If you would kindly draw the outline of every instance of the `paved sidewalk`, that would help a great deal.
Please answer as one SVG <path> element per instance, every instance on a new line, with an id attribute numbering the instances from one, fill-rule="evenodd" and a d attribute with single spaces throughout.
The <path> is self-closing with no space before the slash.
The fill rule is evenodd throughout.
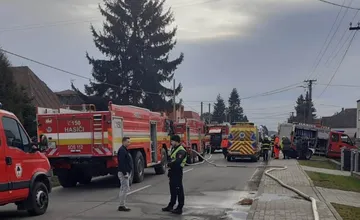
<path id="1" fill-rule="evenodd" d="M 269 177 L 264 174 L 259 190 L 259 197 L 254 202 L 251 208 L 247 219 L 251 220 L 312 220 L 313 216 L 311 202 L 303 199 L 293 192 L 283 187 Z M 288 185 L 294 187 L 308 195 L 312 196 L 318 201 L 317 205 L 321 220 L 335 220 L 334 215 L 326 203 L 321 202 L 304 171 L 301 168 L 296 160 L 283 160 L 272 160 L 269 162 L 269 166 L 287 166 L 287 169 L 280 171 L 276 170 L 270 173 Z"/>
<path id="2" fill-rule="evenodd" d="M 322 173 L 334 175 L 345 176 L 351 176 L 351 173 L 347 171 L 334 170 L 330 169 L 318 168 L 306 166 L 301 166 L 303 170 L 309 171 Z"/>
<path id="3" fill-rule="evenodd" d="M 316 187 L 321 194 L 328 202 L 340 204 L 357 207 L 360 207 L 360 202 L 359 197 L 360 199 L 360 193 L 355 192 L 338 190 L 334 189 L 329 189 L 320 187 Z"/>

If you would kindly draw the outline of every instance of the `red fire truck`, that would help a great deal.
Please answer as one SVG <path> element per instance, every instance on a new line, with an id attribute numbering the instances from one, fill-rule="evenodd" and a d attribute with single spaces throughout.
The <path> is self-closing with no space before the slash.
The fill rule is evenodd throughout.
<path id="1" fill-rule="evenodd" d="M 116 176 L 118 163 L 117 158 L 117 152 L 122 143 L 122 137 L 130 137 L 131 141 L 129 148 L 130 154 L 133 161 L 133 171 L 130 182 L 141 182 L 144 177 L 144 168 L 154 167 L 156 174 L 164 174 L 166 171 L 167 156 L 170 142 L 169 135 L 171 123 L 164 114 L 160 113 L 152 112 L 150 110 L 133 106 L 125 106 L 115 105 L 110 102 L 108 111 L 95 111 L 95 106 L 91 105 L 85 106 L 83 110 L 77 111 L 66 108 L 57 109 L 37 108 L 38 135 L 44 134 L 48 137 L 49 143 L 49 149 L 45 152 L 52 166 L 54 174 L 58 176 L 60 184 L 64 187 L 75 187 L 77 183 L 84 184 L 89 184 L 93 176 L 101 176 L 111 174 Z"/>
<path id="2" fill-rule="evenodd" d="M 184 146 L 187 150 L 188 154 L 188 159 L 187 164 L 191 164 L 196 162 L 198 157 L 198 161 L 204 160 L 197 154 L 190 149 L 192 149 L 202 154 L 202 156 L 205 156 L 205 143 L 204 139 L 205 135 L 205 125 L 203 121 L 201 121 L 200 117 L 197 113 L 189 111 L 185 111 L 183 115 L 174 123 L 175 129 L 175 134 L 178 134 L 181 138 Z"/>
<path id="3" fill-rule="evenodd" d="M 211 125 L 207 125 L 207 130 L 206 135 L 209 136 L 210 141 L 211 153 L 214 153 L 216 149 L 217 150 L 221 150 L 221 143 L 223 139 L 228 137 L 230 130 L 230 125 L 228 124 L 209 124 Z"/>
<path id="4" fill-rule="evenodd" d="M 1 109 L 1 102 L 0 105 L 0 206 L 15 202 L 19 210 L 26 210 L 32 215 L 41 215 L 45 213 L 49 204 L 49 194 L 52 188 L 50 179 L 52 176 L 49 160 L 43 154 L 39 152 L 46 148 L 47 142 L 46 138 L 42 137 L 38 143 L 33 143 L 30 139 L 28 135 L 16 116 L 12 113 Z"/>

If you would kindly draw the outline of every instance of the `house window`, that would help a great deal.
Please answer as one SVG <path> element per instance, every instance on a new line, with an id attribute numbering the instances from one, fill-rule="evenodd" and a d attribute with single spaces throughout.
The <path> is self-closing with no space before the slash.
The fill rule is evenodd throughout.
<path id="1" fill-rule="evenodd" d="M 358 110 L 358 119 L 360 122 L 360 110 Z"/>

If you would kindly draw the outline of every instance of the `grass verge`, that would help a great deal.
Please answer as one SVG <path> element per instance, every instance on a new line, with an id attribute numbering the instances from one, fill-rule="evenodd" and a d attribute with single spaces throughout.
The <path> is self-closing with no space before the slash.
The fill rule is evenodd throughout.
<path id="1" fill-rule="evenodd" d="M 337 165 L 327 160 L 320 161 L 316 160 L 300 160 L 298 161 L 300 165 L 305 166 L 313 167 L 318 168 L 330 169 L 334 170 L 338 170 L 337 167 Z"/>
<path id="2" fill-rule="evenodd" d="M 336 189 L 340 190 L 349 191 L 360 192 L 360 180 L 354 177 L 350 176 L 343 176 L 333 175 L 315 172 L 307 171 L 305 171 L 314 183 L 314 185 L 320 187 Z"/>
<path id="3" fill-rule="evenodd" d="M 331 204 L 342 218 L 344 219 L 342 220 L 358 220 L 360 215 L 360 209 L 359 207 L 355 207 L 344 205 L 333 203 L 331 203 Z"/>

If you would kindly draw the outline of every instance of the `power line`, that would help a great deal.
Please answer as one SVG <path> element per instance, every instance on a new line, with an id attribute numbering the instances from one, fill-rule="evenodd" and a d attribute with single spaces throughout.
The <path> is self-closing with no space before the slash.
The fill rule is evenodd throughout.
<path id="1" fill-rule="evenodd" d="M 337 34 L 342 22 L 348 11 L 348 9 L 347 7 L 337 26 L 324 51 L 321 57 L 318 62 L 314 71 L 314 73 L 316 70 L 316 69 L 322 60 L 326 53 L 331 43 L 336 35 Z M 348 5 L 349 6 L 351 5 L 353 0 L 351 0 Z M 343 0 L 343 5 L 345 5 L 346 0 Z M 315 72 L 315 74 L 314 79 L 315 79 L 317 74 Z M 341 7 L 339 13 L 339 15 L 342 9 Z"/>
<path id="2" fill-rule="evenodd" d="M 347 6 L 342 5 L 328 1 L 324 0 L 318 0 L 318 1 L 329 4 L 340 7 L 354 10 L 360 10 L 360 8 L 358 8 Z"/>
<path id="3" fill-rule="evenodd" d="M 333 74 L 330 80 L 327 85 L 321 93 L 317 98 L 320 98 L 324 93 L 327 89 L 331 83 L 333 79 L 337 73 L 346 56 L 353 41 L 356 35 L 357 31 L 358 30 L 356 30 L 353 35 L 343 56 L 336 70 Z"/>
<path id="4" fill-rule="evenodd" d="M 314 74 L 314 73 L 322 58 L 322 56 L 321 55 L 331 34 L 341 13 L 342 9 L 343 8 L 340 8 L 330 30 L 327 36 L 325 41 L 324 41 L 323 45 L 320 50 L 318 55 L 315 60 L 312 70 L 310 73 L 310 74 L 307 79 L 310 79 L 311 75 Z M 345 4 L 345 0 L 343 0 L 343 5 Z"/>
<path id="5" fill-rule="evenodd" d="M 297 83 L 289 85 L 288 86 L 276 89 L 270 91 L 257 94 L 245 97 L 240 97 L 240 100 L 245 100 L 254 98 L 263 96 L 267 96 L 284 92 L 298 88 L 302 83 L 301 81 L 301 83 Z M 192 100 L 190 101 L 185 101 L 189 103 L 191 102 L 195 103 L 194 102 L 200 103 L 201 102 L 210 103 L 214 103 L 217 101 L 215 100 L 209 101 L 208 99 L 207 101 L 201 100 L 203 101 L 199 100 L 199 101 Z"/>
<path id="6" fill-rule="evenodd" d="M 14 53 L 4 49 L 0 48 L 0 51 L 29 61 L 58 71 L 84 79 L 90 80 L 92 83 L 94 80 L 88 77 L 83 76 L 79 74 L 65 70 L 53 66 L 24 56 Z M 265 96 L 274 94 L 290 90 L 291 89 L 298 88 L 293 86 L 298 85 L 301 83 L 297 83 L 278 89 L 277 89 L 263 93 L 254 95 L 252 96 L 245 97 L 242 99 L 248 99 L 257 97 L 261 96 Z M 161 95 L 161 93 L 157 93 L 146 91 L 129 88 L 125 88 L 131 91 L 140 92 L 148 94 Z M 100 84 L 107 85 L 113 87 L 119 88 L 121 86 L 104 82 L 95 82 Z"/>
<path id="7" fill-rule="evenodd" d="M 346 29 L 343 33 L 341 37 L 332 54 L 330 55 L 325 63 L 326 64 L 328 64 L 330 60 L 331 60 L 330 64 L 331 64 L 332 60 L 336 57 L 337 57 L 337 56 L 340 51 L 344 46 L 346 43 L 350 38 L 351 34 L 348 35 L 348 37 L 342 45 L 343 46 L 339 48 L 339 51 L 338 49 L 337 51 L 338 47 L 342 41 L 348 31 L 347 27 Z M 354 22 L 357 15 L 358 15 L 359 11 L 356 11 L 356 12 L 353 17 L 352 20 L 352 22 Z M 335 52 L 335 56 L 334 54 Z M 330 65 L 328 65 L 326 65 L 328 66 Z"/>
<path id="8" fill-rule="evenodd" d="M 324 83 L 325 84 L 321 83 L 317 83 L 316 85 L 328 86 L 337 87 L 345 87 L 356 88 L 360 88 L 360 85 L 343 84 L 333 84 L 329 85 Z"/>
<path id="9" fill-rule="evenodd" d="M 51 65 L 49 65 L 39 61 L 14 53 L 1 48 L 0 47 L 0 51 L 4 52 L 5 53 L 10 54 L 17 57 L 24 59 L 49 68 L 56 70 L 60 72 L 66 73 L 77 77 L 89 80 L 93 83 L 93 79 L 72 72 L 55 67 Z M 138 90 L 130 88 L 127 88 L 125 89 L 137 92 L 142 92 L 147 94 L 162 95 L 159 93 L 150 92 L 148 91 Z M 97 83 L 119 88 L 120 86 L 104 82 L 97 82 Z"/>

